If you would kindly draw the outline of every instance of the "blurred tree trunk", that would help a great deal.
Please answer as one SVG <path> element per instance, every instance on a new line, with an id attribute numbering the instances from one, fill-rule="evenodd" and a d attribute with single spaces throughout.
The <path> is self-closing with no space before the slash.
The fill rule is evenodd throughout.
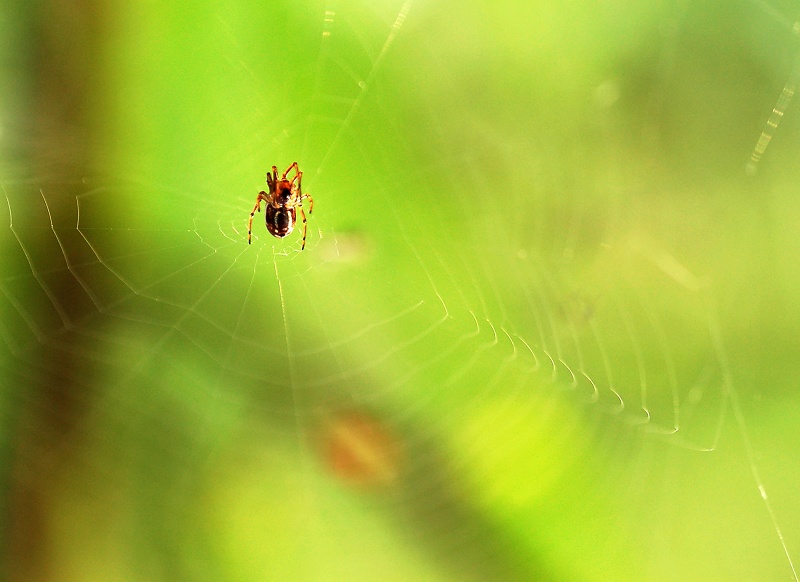
<path id="1" fill-rule="evenodd" d="M 100 5 L 92 0 L 47 0 L 20 11 L 17 52 L 25 65 L 10 74 L 19 76 L 27 94 L 23 99 L 23 113 L 12 133 L 10 146 L 22 156 L 22 175 L 39 183 L 53 213 L 74 208 L 79 179 L 87 173 L 92 153 L 91 107 L 100 69 Z M 5 548 L 8 580 L 59 580 L 51 545 L 54 515 L 48 511 L 57 495 L 66 470 L 74 460 L 75 444 L 79 441 L 81 420 L 92 400 L 90 384 L 80 380 L 84 376 L 78 368 L 86 366 L 86 361 L 60 349 L 53 349 L 44 341 L 14 361 L 17 368 L 6 375 L 9 388 L 18 394 L 16 409 L 9 413 L 14 419 L 9 445 L 10 464 L 6 497 Z M 68 317 L 74 321 L 84 315 L 77 306 L 87 303 L 70 301 L 76 283 L 63 262 L 54 266 L 55 279 L 47 279 L 55 294 L 69 307 Z M 42 204 L 40 199 L 33 200 L 37 188 L 31 188 L 31 204 Z M 41 238 L 53 236 L 45 227 L 39 231 Z"/>

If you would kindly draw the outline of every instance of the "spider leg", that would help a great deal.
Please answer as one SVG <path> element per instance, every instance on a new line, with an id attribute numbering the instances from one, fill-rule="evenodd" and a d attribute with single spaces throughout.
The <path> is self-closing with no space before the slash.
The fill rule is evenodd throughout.
<path id="1" fill-rule="evenodd" d="M 276 184 L 278 177 L 277 167 L 276 166 L 272 166 L 273 174 L 273 179 L 272 184 L 270 189 L 270 193 L 274 193 L 275 192 Z"/>
<path id="2" fill-rule="evenodd" d="M 298 209 L 300 213 L 302 219 L 303 225 L 303 233 L 301 247 L 301 251 L 304 249 L 306 240 L 307 228 L 307 223 L 306 216 L 301 206 L 299 206 Z"/>
<path id="3" fill-rule="evenodd" d="M 303 172 L 299 170 L 297 176 L 298 181 L 297 190 L 297 198 L 298 204 L 302 204 L 302 199 L 308 198 L 310 202 L 309 210 L 309 214 L 313 212 L 313 199 L 310 194 L 304 194 L 302 191 L 302 178 Z"/>
<path id="4" fill-rule="evenodd" d="M 281 180 L 285 180 L 290 171 L 294 168 L 296 173 L 295 172 L 295 176 L 291 181 L 292 185 L 293 184 L 295 179 L 298 177 L 299 169 L 298 164 L 297 162 L 293 162 L 287 169 L 284 173 Z"/>
<path id="5" fill-rule="evenodd" d="M 309 213 L 310 215 L 313 211 L 313 199 L 311 195 L 309 194 L 302 194 L 300 197 L 300 201 L 302 204 L 302 200 L 306 197 L 309 201 Z"/>
<path id="6" fill-rule="evenodd" d="M 260 203 L 264 200 L 268 200 L 265 192 L 261 191 L 257 197 L 257 201 L 250 215 L 248 225 L 248 244 L 251 244 L 251 239 L 252 223 L 255 212 L 258 211 L 260 212 Z"/>

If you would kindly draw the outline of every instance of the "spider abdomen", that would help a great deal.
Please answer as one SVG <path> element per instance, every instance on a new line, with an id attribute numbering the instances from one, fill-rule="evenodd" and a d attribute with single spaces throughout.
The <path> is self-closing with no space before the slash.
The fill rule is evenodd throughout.
<path id="1" fill-rule="evenodd" d="M 266 227 L 271 234 L 278 238 L 283 238 L 290 234 L 293 230 L 296 219 L 296 209 L 293 207 L 275 207 L 271 205 L 267 205 L 265 212 Z"/>

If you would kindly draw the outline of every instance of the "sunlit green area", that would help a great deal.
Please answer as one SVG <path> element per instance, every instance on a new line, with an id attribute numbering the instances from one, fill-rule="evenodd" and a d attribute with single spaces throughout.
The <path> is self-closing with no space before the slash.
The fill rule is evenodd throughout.
<path id="1" fill-rule="evenodd" d="M 0 54 L 0 318 L 3 580 L 793 580 L 800 557 L 800 472 L 797 468 L 800 206 L 798 166 L 800 115 L 792 98 L 800 77 L 797 8 L 789 3 L 746 1 L 724 5 L 677 2 L 532 3 L 359 1 L 239 2 L 46 2 L 2 7 Z M 296 160 L 301 170 L 308 243 L 301 251 L 302 219 L 286 239 L 269 236 L 263 204 L 248 240 L 248 218 L 273 166 L 280 175 Z"/>

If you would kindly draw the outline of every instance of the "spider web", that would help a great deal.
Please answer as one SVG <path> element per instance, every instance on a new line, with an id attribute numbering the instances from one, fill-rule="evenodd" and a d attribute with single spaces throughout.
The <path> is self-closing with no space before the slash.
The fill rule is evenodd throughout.
<path id="1" fill-rule="evenodd" d="M 109 112 L 95 170 L 73 175 L 57 163 L 5 164 L 1 183 L 6 207 L 0 295 L 7 441 L 17 461 L 9 482 L 35 472 L 37 454 L 66 458 L 53 494 L 55 555 L 72 556 L 78 538 L 82 552 L 151 578 L 321 579 L 797 579 L 798 525 L 792 450 L 797 305 L 795 251 L 797 119 L 790 104 L 798 83 L 796 7 L 756 1 L 716 9 L 676 4 L 584 10 L 549 4 L 521 16 L 513 7 L 352 1 L 198 10 L 188 31 L 150 45 L 160 26 L 180 30 L 181 14 L 133 14 L 110 41 Z M 252 245 L 247 245 L 247 218 L 270 166 L 284 169 L 296 159 L 315 204 L 302 253 L 299 234 L 274 240 L 256 215 Z M 78 558 L 63 558 L 64 568 L 87 572 Z"/>

